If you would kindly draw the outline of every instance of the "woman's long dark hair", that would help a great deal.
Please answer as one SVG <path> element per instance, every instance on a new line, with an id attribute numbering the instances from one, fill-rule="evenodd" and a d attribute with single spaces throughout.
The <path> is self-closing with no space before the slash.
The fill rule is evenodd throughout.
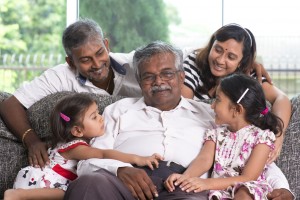
<path id="1" fill-rule="evenodd" d="M 267 108 L 265 96 L 262 88 L 258 81 L 244 74 L 232 74 L 221 79 L 220 84 L 220 88 L 223 93 L 233 102 L 238 103 L 242 105 L 246 112 L 246 120 L 250 123 L 264 130 L 267 129 L 271 130 L 275 135 L 280 136 L 282 132 L 283 128 L 283 121 L 278 117 L 270 111 L 262 112 Z M 241 97 L 247 89 L 249 89 L 242 98 Z M 240 102 L 236 102 L 240 99 L 241 98 Z"/>
<path id="2" fill-rule="evenodd" d="M 215 32 L 211 37 L 207 46 L 202 49 L 197 49 L 198 53 L 196 57 L 196 65 L 199 71 L 200 77 L 204 85 L 197 88 L 201 93 L 207 94 L 209 90 L 217 85 L 217 79 L 220 77 L 215 77 L 211 72 L 208 60 L 208 56 L 215 41 L 224 42 L 230 39 L 234 39 L 238 42 L 243 42 L 243 55 L 242 59 L 239 64 L 241 66 L 237 70 L 242 73 L 246 73 L 252 70 L 253 64 L 255 60 L 256 54 L 256 44 L 254 36 L 250 30 L 244 28 L 237 24 L 229 24 L 222 27 Z"/>

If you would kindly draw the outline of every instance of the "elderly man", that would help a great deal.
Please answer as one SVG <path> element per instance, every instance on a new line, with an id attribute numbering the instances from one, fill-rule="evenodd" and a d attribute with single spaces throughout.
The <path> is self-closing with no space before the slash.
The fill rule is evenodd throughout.
<path id="1" fill-rule="evenodd" d="M 146 167 L 142 168 L 134 167 L 129 164 L 114 160 L 104 159 L 92 159 L 81 162 L 78 167 L 79 178 L 71 183 L 64 199 L 154 199 L 207 199 L 207 193 L 185 193 L 178 188 L 170 193 L 164 188 L 163 182 L 173 172 L 182 173 L 196 156 L 202 147 L 204 131 L 214 125 L 214 115 L 209 105 L 181 97 L 181 90 L 184 80 L 184 73 L 182 67 L 182 58 L 181 51 L 168 44 L 160 42 L 154 42 L 140 49 L 135 52 L 133 61 L 136 68 L 136 77 L 142 90 L 143 98 L 129 98 L 123 99 L 107 107 L 103 113 L 106 123 L 106 136 L 94 140 L 92 145 L 101 148 L 111 148 L 128 153 L 138 154 L 143 156 L 151 155 L 155 152 L 165 157 L 157 169 L 151 170 Z M 203 177 L 207 177 L 206 173 Z"/>
<path id="2" fill-rule="evenodd" d="M 180 198 L 189 199 L 206 199 L 206 192 L 188 194 L 179 189 L 172 193 L 167 192 L 163 186 L 163 182 L 170 174 L 175 172 L 182 173 L 185 169 L 198 153 L 202 146 L 204 131 L 212 126 L 214 120 L 212 111 L 209 105 L 186 99 L 181 97 L 181 90 L 184 80 L 184 73 L 182 67 L 182 58 L 181 51 L 176 49 L 170 45 L 158 42 L 154 42 L 143 49 L 137 50 L 134 56 L 134 64 L 137 68 L 137 78 L 141 88 L 144 97 L 140 99 L 132 98 L 127 98 L 107 107 L 104 113 L 104 118 L 106 122 L 106 136 L 102 139 L 98 137 L 92 146 L 111 148 L 117 149 L 124 152 L 131 153 L 135 152 L 141 155 L 147 155 L 151 152 L 156 152 L 163 155 L 165 161 L 160 162 L 159 168 L 152 171 L 146 168 L 133 168 L 131 165 L 113 160 L 98 160 L 98 159 L 83 161 L 79 167 L 79 174 L 89 171 L 93 171 L 101 167 L 102 169 L 92 173 L 91 177 L 87 176 L 83 176 L 74 183 L 66 194 L 66 199 L 136 199 L 152 199 L 156 197 L 160 199 L 176 199 Z M 92 185 L 98 188 L 92 189 L 89 180 L 94 179 L 97 183 Z M 86 190 L 87 194 L 82 195 L 76 192 L 77 188 L 81 191 Z M 77 183 L 87 186 L 79 189 Z M 117 175 L 119 179 L 115 176 L 113 174 Z"/>

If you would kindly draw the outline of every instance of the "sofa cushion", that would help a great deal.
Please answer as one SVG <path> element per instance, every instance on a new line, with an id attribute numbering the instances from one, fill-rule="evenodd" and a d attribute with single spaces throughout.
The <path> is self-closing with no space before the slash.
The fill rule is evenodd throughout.
<path id="1" fill-rule="evenodd" d="M 4 92 L 0 92 L 0 102 L 1 102 L 11 96 L 11 94 L 9 93 Z"/>
<path id="2" fill-rule="evenodd" d="M 289 182 L 291 190 L 299 197 L 296 199 L 300 199 L 300 164 L 299 160 L 300 146 L 300 139 L 299 135 L 300 131 L 300 95 L 296 96 L 291 99 L 292 105 L 292 114 L 286 133 L 282 150 L 279 158 L 276 162 L 279 168 L 282 170 Z"/>
<path id="3" fill-rule="evenodd" d="M 0 200 L 1 198 L 2 200 L 5 189 L 13 187 L 12 186 L 13 180 L 21 166 L 20 163 L 27 161 L 26 156 L 22 156 L 22 155 L 26 155 L 25 150 L 21 144 L 15 136 L 9 132 L 1 118 L 0 119 L 0 173 Z M 12 95 L 11 94 L 4 92 L 0 92 L 0 102 L 1 102 Z"/>
<path id="4" fill-rule="evenodd" d="M 0 118 L 0 138 L 4 138 L 11 139 L 15 141 L 19 140 L 13 135 L 9 132 L 4 123 L 2 120 L 2 118 Z M 0 102 L 1 102 L 11 96 L 11 94 L 4 92 L 0 92 Z"/>

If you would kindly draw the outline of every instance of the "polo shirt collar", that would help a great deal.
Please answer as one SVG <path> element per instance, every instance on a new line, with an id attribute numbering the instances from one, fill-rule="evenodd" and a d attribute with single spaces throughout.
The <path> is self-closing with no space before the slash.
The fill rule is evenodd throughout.
<path id="1" fill-rule="evenodd" d="M 116 72 L 122 75 L 126 75 L 126 70 L 124 66 L 120 64 L 114 59 L 110 56 L 110 60 L 111 66 L 115 72 Z M 87 81 L 87 78 L 82 75 L 77 71 L 76 72 L 76 78 L 81 85 L 85 85 Z"/>
<path id="2" fill-rule="evenodd" d="M 124 66 L 124 65 L 119 64 L 117 61 L 110 56 L 110 59 L 111 65 L 114 70 L 115 71 L 120 74 L 122 75 L 126 75 L 126 70 Z M 125 64 L 127 64 L 126 62 Z"/>

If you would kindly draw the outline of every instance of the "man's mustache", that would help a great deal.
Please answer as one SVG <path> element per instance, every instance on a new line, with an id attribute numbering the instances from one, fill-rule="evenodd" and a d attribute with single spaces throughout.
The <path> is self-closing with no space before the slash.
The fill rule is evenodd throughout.
<path id="1" fill-rule="evenodd" d="M 159 92 L 167 90 L 171 90 L 171 87 L 167 85 L 163 85 L 159 86 L 155 86 L 151 87 L 150 91 L 153 93 Z"/>

